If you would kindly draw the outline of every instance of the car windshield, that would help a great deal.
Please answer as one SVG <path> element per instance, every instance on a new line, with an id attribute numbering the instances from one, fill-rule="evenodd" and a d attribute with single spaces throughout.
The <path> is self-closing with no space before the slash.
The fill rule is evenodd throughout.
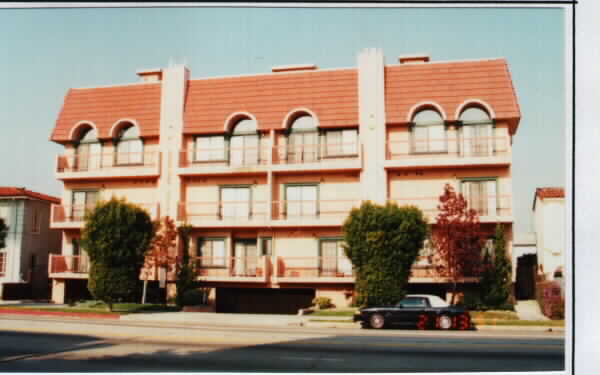
<path id="1" fill-rule="evenodd" d="M 448 303 L 439 297 L 437 296 L 430 296 L 429 299 L 429 301 L 432 307 L 448 307 L 449 305 Z"/>

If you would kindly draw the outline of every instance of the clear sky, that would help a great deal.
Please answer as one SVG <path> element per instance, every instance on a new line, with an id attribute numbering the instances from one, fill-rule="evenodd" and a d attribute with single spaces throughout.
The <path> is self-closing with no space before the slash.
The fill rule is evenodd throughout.
<path id="1" fill-rule="evenodd" d="M 565 31 L 563 10 L 559 8 L 446 8 L 334 8 L 203 8 L 81 9 L 0 9 L 0 110 L 3 122 L 0 137 L 0 185 L 21 186 L 60 197 L 62 184 L 54 178 L 55 157 L 62 151 L 62 146 L 50 142 L 49 137 L 68 88 L 137 82 L 136 69 L 167 67 L 171 58 L 178 63 L 185 62 L 191 70 L 193 78 L 270 72 L 271 66 L 307 63 L 314 63 L 321 68 L 356 67 L 356 57 L 361 48 L 381 47 L 389 64 L 397 63 L 397 56 L 424 52 L 429 54 L 433 61 L 505 57 L 508 61 L 523 117 L 513 143 L 513 201 L 517 232 L 532 231 L 531 209 L 535 188 L 543 186 L 565 186 Z"/>

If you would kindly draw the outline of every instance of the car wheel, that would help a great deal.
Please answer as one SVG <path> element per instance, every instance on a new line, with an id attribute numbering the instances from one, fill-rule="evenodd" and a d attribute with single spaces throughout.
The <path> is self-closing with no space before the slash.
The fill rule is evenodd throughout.
<path id="1" fill-rule="evenodd" d="M 385 318 L 380 314 L 373 314 L 370 318 L 369 322 L 371 327 L 376 329 L 380 329 L 384 327 L 385 325 Z"/>
<path id="2" fill-rule="evenodd" d="M 442 314 L 444 315 L 440 315 L 437 319 L 437 327 L 443 330 L 450 330 L 448 329 L 452 328 L 452 320 L 448 315 Z"/>

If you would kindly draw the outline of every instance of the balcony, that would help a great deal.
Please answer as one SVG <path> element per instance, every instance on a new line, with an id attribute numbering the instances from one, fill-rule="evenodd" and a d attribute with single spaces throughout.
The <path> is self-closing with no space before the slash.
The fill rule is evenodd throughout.
<path id="1" fill-rule="evenodd" d="M 196 257 L 192 258 L 197 274 L 198 280 L 204 281 L 223 282 L 243 282 L 264 283 L 268 281 L 270 277 L 271 271 L 270 263 L 267 257 L 263 256 L 256 256 L 254 257 L 248 256 L 246 257 Z"/>
<path id="2" fill-rule="evenodd" d="M 277 257 L 275 274 L 277 283 L 354 283 L 355 279 L 350 260 L 345 257 Z"/>
<path id="3" fill-rule="evenodd" d="M 51 220 L 50 227 L 54 229 L 75 229 L 82 228 L 85 222 L 85 214 L 95 209 L 96 205 L 93 205 L 52 205 L 51 210 Z M 158 204 L 137 203 L 132 203 L 148 212 L 152 220 L 156 220 L 160 217 L 159 206 Z"/>
<path id="4" fill-rule="evenodd" d="M 97 178 L 109 179 L 118 178 L 158 177 L 160 173 L 161 156 L 160 152 L 152 151 L 140 153 L 109 153 L 93 154 L 71 155 L 58 155 L 57 160 L 56 177 L 61 180 L 71 180 Z"/>
<path id="5" fill-rule="evenodd" d="M 216 148 L 201 150 L 189 149 L 180 152 L 179 159 L 179 169 L 178 173 L 181 175 L 193 175 L 197 174 L 206 175 L 212 175 L 227 174 L 235 172 L 240 173 L 247 173 L 266 172 L 269 164 L 269 155 L 270 147 L 247 147 L 236 147 Z"/>
<path id="6" fill-rule="evenodd" d="M 507 166 L 511 164 L 510 142 L 508 137 L 490 137 L 464 138 L 455 138 L 441 139 L 413 140 L 408 139 L 387 141 L 385 168 L 439 167 L 456 166 Z"/>
<path id="7" fill-rule="evenodd" d="M 324 143 L 318 144 L 306 144 L 292 145 L 286 144 L 273 147 L 273 165 L 272 169 L 274 172 L 295 171 L 299 170 L 304 171 L 352 170 L 360 170 L 362 167 L 361 161 L 362 157 L 362 145 L 358 142 L 329 144 Z"/>
<path id="8" fill-rule="evenodd" d="M 49 278 L 56 278 L 81 279 L 87 279 L 89 271 L 90 263 L 88 257 L 84 255 L 62 255 L 50 254 L 49 259 Z"/>
<path id="9" fill-rule="evenodd" d="M 511 222 L 513 221 L 510 195 L 488 195 L 468 200 L 468 206 L 476 210 L 479 216 L 479 220 L 483 223 L 498 222 Z M 414 197 L 412 198 L 393 198 L 389 200 L 396 203 L 400 206 L 405 205 L 414 205 L 421 209 L 428 218 L 430 223 L 435 223 L 438 213 L 439 197 Z"/>
<path id="10" fill-rule="evenodd" d="M 265 225 L 269 222 L 268 201 L 233 201 L 225 202 L 203 201 L 197 201 L 195 202 L 183 202 L 179 204 L 178 216 L 178 220 L 187 222 L 194 226 L 211 227 L 234 226 L 244 227 L 251 226 L 261 226 Z"/>
<path id="11" fill-rule="evenodd" d="M 356 199 L 336 199 L 334 200 L 285 200 L 273 202 L 273 226 L 288 226 L 307 225 L 312 226 L 341 226 L 352 209 L 360 206 L 362 200 Z"/>

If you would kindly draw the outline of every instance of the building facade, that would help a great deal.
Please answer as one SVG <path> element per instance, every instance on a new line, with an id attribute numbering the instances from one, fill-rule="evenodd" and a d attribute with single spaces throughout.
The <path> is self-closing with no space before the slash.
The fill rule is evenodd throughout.
<path id="1" fill-rule="evenodd" d="M 54 206 L 52 226 L 63 230 L 63 253 L 53 277 L 57 302 L 67 295 L 70 281 L 87 277 L 82 251 L 77 244 L 84 212 L 98 200 L 118 196 L 145 207 L 153 218 L 168 216 L 193 225 L 191 249 L 199 267 L 198 279 L 212 290 L 210 300 L 217 312 L 295 312 L 317 296 L 329 296 L 338 307 L 350 303 L 354 282 L 351 264 L 342 252 L 341 227 L 350 210 L 367 200 L 382 204 L 389 201 L 421 207 L 435 227 L 437 200 L 447 182 L 466 196 L 491 236 L 498 221 L 506 226 L 509 240 L 512 234 L 511 146 L 521 116 L 505 59 L 447 62 L 430 62 L 428 56 L 401 56 L 398 64 L 386 65 L 381 49 L 367 49 L 358 54 L 357 67 L 321 70 L 312 65 L 274 67 L 270 74 L 191 79 L 189 70 L 183 66 L 137 72 L 143 82 L 134 84 L 69 90 L 50 140 L 65 145 L 65 153 L 57 158 L 57 178 L 65 183 L 61 205 Z M 445 280 L 433 274 L 425 252 L 412 270 L 411 289 L 445 295 Z"/>
<path id="2" fill-rule="evenodd" d="M 60 254 L 61 246 L 61 231 L 50 228 L 50 218 L 51 204 L 60 204 L 60 199 L 21 188 L 13 187 L 0 187 L 0 216 L 8 227 L 4 248 L 0 250 L 0 299 L 12 299 L 49 298 L 48 260 L 50 254 Z"/>
<path id="3" fill-rule="evenodd" d="M 536 237 L 538 274 L 548 280 L 553 280 L 557 277 L 562 280 L 564 271 L 565 243 L 565 194 L 563 188 L 555 187 L 536 188 L 534 197 L 533 208 L 535 233 Z"/>

